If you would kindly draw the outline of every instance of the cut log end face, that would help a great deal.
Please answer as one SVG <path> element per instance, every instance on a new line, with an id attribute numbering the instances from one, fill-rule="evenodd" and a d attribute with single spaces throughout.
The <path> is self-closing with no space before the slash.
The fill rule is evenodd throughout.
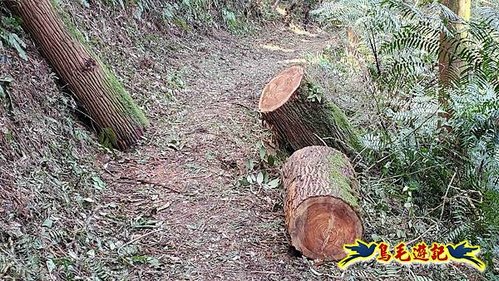
<path id="1" fill-rule="evenodd" d="M 290 234 L 293 245 L 306 256 L 313 259 L 318 259 L 330 261 L 337 261 L 343 259 L 346 255 L 343 245 L 353 243 L 362 236 L 363 228 L 361 221 L 356 212 L 346 203 L 341 199 L 330 196 L 319 196 L 309 198 L 302 202 L 298 207 L 290 226 L 292 230 Z"/>
<path id="2" fill-rule="evenodd" d="M 259 106 L 261 113 L 271 112 L 275 110 L 285 104 L 293 94 L 300 86 L 304 75 L 304 69 L 300 66 L 293 66 L 285 70 L 280 73 L 266 85 L 264 89 L 260 98 Z"/>

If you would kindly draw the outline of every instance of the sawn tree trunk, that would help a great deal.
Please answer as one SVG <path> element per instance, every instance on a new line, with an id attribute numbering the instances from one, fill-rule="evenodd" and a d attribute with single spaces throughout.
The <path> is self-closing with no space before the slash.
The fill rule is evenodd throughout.
<path id="1" fill-rule="evenodd" d="M 349 155 L 358 149 L 358 140 L 345 115 L 336 105 L 326 99 L 320 89 L 315 85 L 307 80 L 304 69 L 299 66 L 293 66 L 280 73 L 265 86 L 260 99 L 259 108 L 263 119 L 270 127 L 279 143 L 290 150 L 295 151 L 304 147 L 314 145 L 326 145 L 340 150 Z"/>
<path id="2" fill-rule="evenodd" d="M 293 246 L 305 256 L 313 259 L 330 260 L 338 261 L 346 256 L 343 245 L 354 243 L 356 239 L 361 239 L 363 232 L 363 225 L 357 212 L 359 208 L 358 201 L 358 184 L 355 177 L 355 173 L 346 155 L 332 148 L 323 146 L 311 146 L 295 151 L 283 166 L 283 183 L 286 190 L 286 196 L 284 209 L 287 229 Z"/>

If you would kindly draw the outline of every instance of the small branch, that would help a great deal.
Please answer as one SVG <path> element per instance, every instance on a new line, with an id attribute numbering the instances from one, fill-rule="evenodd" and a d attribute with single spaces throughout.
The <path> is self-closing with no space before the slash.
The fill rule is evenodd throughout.
<path id="1" fill-rule="evenodd" d="M 234 105 L 242 107 L 248 110 L 249 111 L 256 111 L 255 109 L 251 108 L 250 107 L 240 103 L 236 102 L 231 102 L 232 105 Z"/>
<path id="2" fill-rule="evenodd" d="M 324 140 L 316 134 L 314 132 L 314 136 L 318 138 L 323 144 L 324 146 L 328 146 Z"/>
<path id="3" fill-rule="evenodd" d="M 159 228 L 144 234 L 123 244 L 123 245 L 119 247 L 117 251 L 119 252 L 121 249 L 142 239 L 153 234 L 163 230 L 163 228 Z"/>
<path id="4" fill-rule="evenodd" d="M 420 240 L 425 234 L 432 230 L 433 230 L 433 228 L 437 225 L 435 224 L 430 227 L 420 235 L 414 239 L 406 243 L 406 245 L 410 245 L 415 242 Z"/>
<path id="5" fill-rule="evenodd" d="M 159 186 L 167 189 L 171 191 L 179 194 L 183 194 L 183 192 L 160 183 L 152 182 L 147 180 L 141 179 L 137 179 L 124 176 L 120 176 L 119 180 L 120 179 L 132 181 L 134 181 L 141 184 L 149 184 L 155 186 Z"/>
<path id="6" fill-rule="evenodd" d="M 379 75 L 381 75 L 381 68 L 378 56 L 377 47 L 375 41 L 375 36 L 373 31 L 371 27 L 368 37 L 369 37 L 368 39 L 375 61 L 378 74 Z"/>
<path id="7" fill-rule="evenodd" d="M 442 209 L 440 215 L 440 220 L 442 220 L 445 207 L 445 203 L 447 199 L 448 200 L 447 196 L 450 188 L 452 184 L 457 173 L 458 172 L 455 172 L 452 177 L 448 185 L 445 193 L 443 197 Z"/>

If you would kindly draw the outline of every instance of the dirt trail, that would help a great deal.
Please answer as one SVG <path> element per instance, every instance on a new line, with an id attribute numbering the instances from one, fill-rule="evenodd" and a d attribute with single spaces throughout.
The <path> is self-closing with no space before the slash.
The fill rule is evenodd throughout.
<path id="1" fill-rule="evenodd" d="M 113 160 L 104 164 L 109 191 L 104 201 L 110 203 L 102 210 L 109 214 L 125 213 L 134 218 L 131 229 L 123 229 L 120 235 L 124 241 L 137 245 L 142 253 L 158 259 L 164 266 L 156 271 L 135 266 L 136 276 L 148 280 L 176 280 L 180 279 L 203 280 L 294 280 L 312 277 L 314 273 L 308 269 L 309 263 L 290 254 L 284 227 L 282 204 L 283 188 L 270 189 L 242 187 L 237 185 L 238 179 L 246 174 L 245 161 L 258 158 L 256 143 L 266 135 L 260 123 L 257 108 L 260 91 L 274 74 L 294 61 L 303 60 L 307 54 L 318 52 L 331 41 L 326 35 L 311 36 L 297 34 L 285 29 L 271 33 L 260 34 L 253 38 L 240 38 L 222 33 L 212 37 L 184 43 L 184 48 L 171 63 L 185 69 L 184 79 L 186 86 L 169 106 L 149 110 L 152 126 L 148 140 L 134 152 L 118 160 Z"/>

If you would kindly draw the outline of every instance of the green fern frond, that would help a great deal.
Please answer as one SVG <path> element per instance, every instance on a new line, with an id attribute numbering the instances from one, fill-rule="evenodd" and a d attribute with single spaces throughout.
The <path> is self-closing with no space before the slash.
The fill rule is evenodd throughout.
<path id="1" fill-rule="evenodd" d="M 462 240 L 463 236 L 470 230 L 470 225 L 468 224 L 459 224 L 454 228 L 447 233 L 444 237 L 443 242 L 450 243 L 455 243 L 460 241 L 458 240 Z"/>
<path id="2" fill-rule="evenodd" d="M 439 12 L 442 19 L 447 22 L 456 23 L 466 24 L 466 22 L 453 11 L 450 8 L 443 4 L 439 3 L 432 3 L 431 6 L 435 8 L 435 10 Z"/>
<path id="3" fill-rule="evenodd" d="M 499 11 L 489 7 L 481 7 L 477 9 L 477 14 L 483 19 L 484 23 L 485 23 L 492 28 L 497 31 L 499 31 Z"/>
<path id="4" fill-rule="evenodd" d="M 424 74 L 427 70 L 427 65 L 419 59 L 415 57 L 402 57 L 400 58 L 395 58 L 385 67 L 389 70 L 384 73 L 387 77 L 392 77 L 397 79 L 403 76 L 408 77 L 416 78 L 420 75 Z"/>
<path id="5" fill-rule="evenodd" d="M 413 5 L 403 2 L 405 1 L 389 0 L 383 0 L 381 3 L 389 8 L 399 10 L 402 16 L 409 19 L 414 20 L 420 20 L 426 17 L 424 13 L 419 9 Z"/>
<path id="6" fill-rule="evenodd" d="M 438 36 L 440 32 L 431 28 L 425 29 L 421 26 L 415 29 L 405 28 L 399 32 L 394 35 L 393 40 L 387 42 L 382 45 L 381 51 L 390 54 L 401 50 L 408 49 L 423 50 L 431 54 L 437 54 L 439 49 L 440 43 Z"/>

